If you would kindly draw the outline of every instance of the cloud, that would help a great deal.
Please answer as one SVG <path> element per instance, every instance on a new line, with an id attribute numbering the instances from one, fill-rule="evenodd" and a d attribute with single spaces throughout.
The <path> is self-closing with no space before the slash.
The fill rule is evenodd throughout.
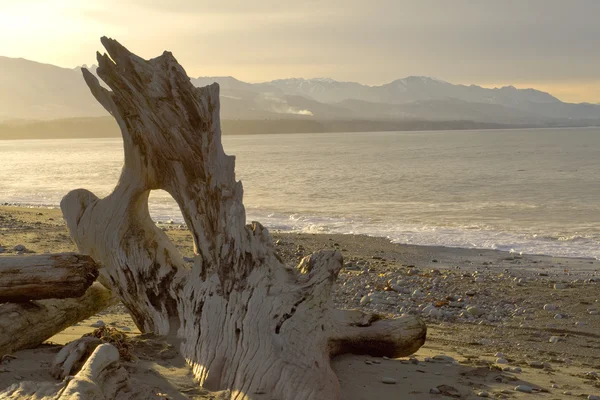
<path id="1" fill-rule="evenodd" d="M 437 76 L 448 81 L 461 83 L 554 81 L 560 83 L 600 80 L 600 54 L 597 49 L 600 27 L 596 20 L 600 12 L 600 0 L 454 0 L 450 1 L 428 0 L 338 0 L 318 1 L 232 0 L 228 1 L 186 0 L 95 0 L 84 2 L 79 0 L 29 1 L 3 0 L 0 10 L 6 22 L 0 33 L 12 41 L 0 50 L 11 56 L 19 56 L 66 66 L 92 62 L 95 50 L 100 49 L 98 37 L 104 35 L 113 36 L 144 57 L 153 57 L 167 49 L 171 50 L 191 75 L 232 75 L 247 81 L 261 81 L 292 76 L 328 76 L 342 80 L 379 84 L 409 75 Z M 37 15 L 36 23 L 23 24 Z M 9 4 L 14 12 L 5 12 Z"/>

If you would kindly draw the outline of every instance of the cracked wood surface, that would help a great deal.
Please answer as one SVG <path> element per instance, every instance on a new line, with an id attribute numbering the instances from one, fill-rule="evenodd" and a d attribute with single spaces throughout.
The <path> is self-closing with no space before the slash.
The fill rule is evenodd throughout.
<path id="1" fill-rule="evenodd" d="M 58 254 L 48 254 L 28 256 L 8 256 L 0 257 L 0 302 L 24 302 L 32 300 L 73 298 L 82 297 L 98 276 L 98 267 L 91 257 L 74 253 L 62 253 Z"/>
<path id="2" fill-rule="evenodd" d="M 90 317 L 116 303 L 118 299 L 108 290 L 99 283 L 94 283 L 85 293 L 82 297 L 71 299 L 57 299 L 33 301 L 24 303 L 8 303 L 0 304 L 0 355 L 10 353 L 20 349 L 36 347 L 44 341 L 75 323 Z"/>
<path id="3" fill-rule="evenodd" d="M 84 77 L 92 93 L 117 121 L 123 136 L 125 163 L 114 191 L 102 200 L 83 188 L 72 191 L 61 201 L 61 208 L 72 236 L 81 252 L 90 255 L 103 266 L 100 277 L 123 301 L 140 330 L 168 336 L 176 343 L 202 385 L 213 390 L 231 389 L 231 399 L 340 399 L 339 383 L 330 365 L 331 356 L 347 352 L 372 353 L 394 357 L 411 354 L 424 343 L 426 332 L 424 324 L 413 316 L 387 321 L 358 312 L 333 310 L 330 293 L 343 263 L 338 251 L 322 251 L 305 258 L 296 268 L 284 265 L 275 250 L 269 232 L 257 222 L 246 225 L 242 183 L 235 180 L 235 158 L 225 154 L 222 146 L 219 116 L 219 85 L 195 88 L 170 52 L 150 60 L 139 58 L 113 39 L 101 38 L 108 54 L 98 54 L 98 74 L 112 90 L 102 87 L 95 76 L 83 69 Z M 177 249 L 151 219 L 148 210 L 148 194 L 155 189 L 164 189 L 175 199 L 193 236 L 195 255 L 193 266 L 187 267 Z"/>

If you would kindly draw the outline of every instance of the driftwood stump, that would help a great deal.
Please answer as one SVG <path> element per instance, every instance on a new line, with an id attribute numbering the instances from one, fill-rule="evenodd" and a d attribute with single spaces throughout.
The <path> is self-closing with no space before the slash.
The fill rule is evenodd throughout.
<path id="1" fill-rule="evenodd" d="M 125 162 L 120 179 L 112 193 L 102 200 L 84 189 L 71 191 L 60 204 L 72 236 L 81 252 L 90 255 L 104 266 L 100 275 L 121 298 L 141 331 L 170 336 L 193 368 L 195 375 L 207 389 L 231 389 L 231 399 L 340 399 L 340 386 L 330 364 L 330 356 L 348 352 L 396 357 L 411 354 L 424 343 L 426 332 L 424 324 L 413 316 L 384 321 L 357 311 L 331 310 L 330 292 L 342 265 L 342 257 L 337 251 L 322 251 L 304 259 L 297 268 L 286 267 L 277 255 L 268 231 L 256 221 L 247 226 L 242 197 L 242 184 L 234 179 L 234 157 L 225 154 L 222 147 L 219 114 L 219 85 L 195 88 L 183 69 L 169 52 L 148 61 L 133 54 L 115 40 L 101 38 L 108 54 L 98 54 L 98 74 L 112 90 L 104 89 L 89 71 L 83 69 L 84 77 L 93 94 L 117 121 L 123 134 Z M 196 256 L 192 267 L 187 266 L 178 250 L 151 219 L 148 210 L 148 194 L 155 189 L 165 189 L 175 199 L 192 234 Z"/>

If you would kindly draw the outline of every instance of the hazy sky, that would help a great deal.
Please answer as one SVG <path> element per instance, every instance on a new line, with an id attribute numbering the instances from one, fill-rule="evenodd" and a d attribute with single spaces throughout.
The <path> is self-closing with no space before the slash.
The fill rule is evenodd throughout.
<path id="1" fill-rule="evenodd" d="M 157 56 L 165 49 L 171 50 L 190 75 L 231 75 L 246 81 L 255 82 L 288 77 L 326 77 L 369 84 L 381 84 L 410 75 L 426 75 L 457 83 L 491 86 L 512 84 L 518 87 L 534 87 L 548 91 L 565 101 L 600 102 L 600 0 L 304 0 L 298 1 L 272 0 L 0 0 L 0 55 L 25 58 L 67 67 L 95 63 L 94 52 L 101 49 L 99 37 L 103 35 L 114 37 L 131 50 L 146 58 Z"/>

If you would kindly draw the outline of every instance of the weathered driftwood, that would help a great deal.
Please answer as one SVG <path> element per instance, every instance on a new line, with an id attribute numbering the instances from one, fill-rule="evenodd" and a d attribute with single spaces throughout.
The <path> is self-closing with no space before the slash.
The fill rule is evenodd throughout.
<path id="1" fill-rule="evenodd" d="M 0 303 L 7 302 L 20 302 L 32 300 L 74 298 L 83 296 L 86 291 L 98 277 L 98 267 L 90 256 L 73 253 L 62 253 L 60 254 L 49 254 L 30 256 L 20 256 L 0 257 Z"/>
<path id="2" fill-rule="evenodd" d="M 10 353 L 23 348 L 31 348 L 37 346 L 49 338 L 77 322 L 90 317 L 119 301 L 113 294 L 99 283 L 94 283 L 85 293 L 82 297 L 74 299 L 46 300 L 33 301 L 26 303 L 8 303 L 0 304 L 0 355 Z"/>
<path id="3" fill-rule="evenodd" d="M 177 343 L 201 384 L 210 389 L 231 389 L 231 399 L 340 399 L 339 381 L 330 367 L 330 356 L 345 352 L 366 353 L 396 357 L 411 354 L 424 343 L 426 332 L 424 324 L 413 316 L 392 320 L 380 320 L 356 311 L 336 311 L 331 309 L 330 291 L 342 266 L 342 257 L 337 251 L 322 251 L 304 259 L 297 269 L 284 265 L 276 253 L 269 232 L 256 221 L 247 226 L 241 184 L 235 180 L 234 157 L 225 154 L 222 147 L 219 117 L 219 85 L 195 88 L 171 52 L 147 61 L 133 54 L 114 40 L 103 38 L 102 42 L 109 55 L 98 55 L 98 74 L 113 91 L 103 88 L 92 74 L 84 69 L 84 77 L 94 96 L 116 119 L 123 134 L 125 161 L 121 176 L 112 194 L 102 199 L 83 189 L 72 191 L 60 203 L 71 234 L 81 251 L 103 264 L 101 275 L 128 308 L 141 331 L 170 336 Z M 148 195 L 154 189 L 165 189 L 176 200 L 193 235 L 196 256 L 192 267 L 188 267 L 176 247 L 152 221 L 148 211 Z"/>
<path id="4" fill-rule="evenodd" d="M 137 387 L 133 393 L 129 387 L 129 377 L 127 372 L 119 363 L 119 354 L 117 349 L 109 344 L 99 344 L 78 373 L 67 380 L 57 383 L 27 381 L 13 384 L 0 393 L 0 399 L 19 399 L 56 400 L 111 400 L 116 398 L 121 399 L 150 399 L 149 392 L 142 393 Z"/>
<path id="5" fill-rule="evenodd" d="M 62 380 L 68 376 L 73 375 L 74 372 L 79 371 L 81 366 L 88 358 L 91 354 L 102 342 L 101 340 L 95 337 L 85 336 L 66 344 L 58 353 L 53 361 L 51 368 L 51 374 L 54 378 Z"/>

